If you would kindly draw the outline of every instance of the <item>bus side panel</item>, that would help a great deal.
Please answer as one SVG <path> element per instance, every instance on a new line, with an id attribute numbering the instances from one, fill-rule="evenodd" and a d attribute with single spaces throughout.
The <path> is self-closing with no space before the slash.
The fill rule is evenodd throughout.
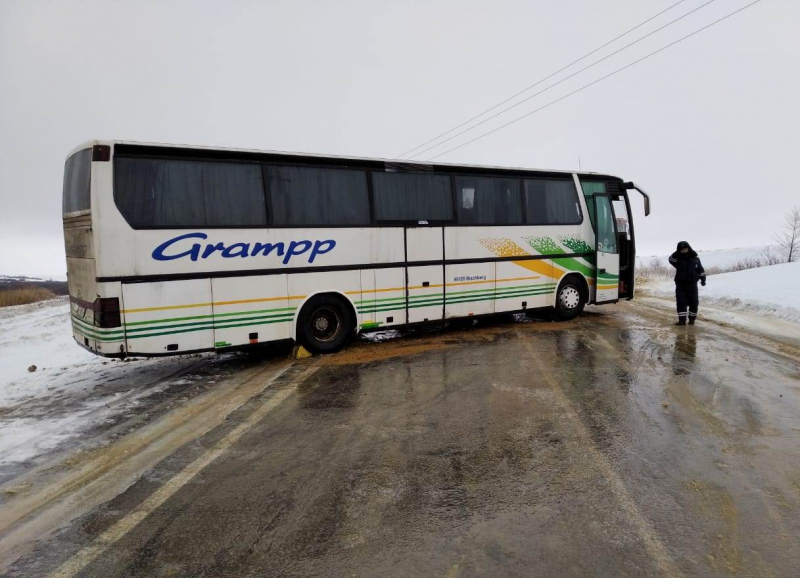
<path id="1" fill-rule="evenodd" d="M 214 344 L 216 348 L 257 343 L 292 338 L 292 324 L 297 306 L 297 301 L 289 302 L 287 291 L 287 275 L 257 276 L 218 278 L 212 280 L 214 327 Z"/>
<path id="2" fill-rule="evenodd" d="M 213 315 L 210 279 L 122 284 L 127 348 L 130 355 L 152 355 L 175 354 L 188 351 L 213 349 L 214 344 Z"/>
<path id="3" fill-rule="evenodd" d="M 495 262 L 447 265 L 445 268 L 446 297 L 445 315 L 447 319 L 477 315 L 490 314 L 495 312 L 494 294 L 495 286 Z"/>
<path id="4" fill-rule="evenodd" d="M 495 308 L 496 312 L 513 311 L 551 306 L 554 289 L 553 270 L 552 261 L 548 259 L 538 259 L 514 262 L 510 261 L 496 262 L 496 295 Z"/>
<path id="5" fill-rule="evenodd" d="M 443 263 L 444 254 L 443 243 L 443 229 L 439 227 L 421 227 L 406 227 L 407 270 L 408 296 L 408 317 L 409 323 L 439 320 L 443 318 L 444 270 Z M 414 265 L 423 262 L 439 262 L 434 265 Z"/>
<path id="6" fill-rule="evenodd" d="M 445 267 L 446 300 L 445 313 L 446 318 L 453 318 L 494 313 L 495 309 L 494 297 L 495 283 L 495 262 L 488 261 L 483 263 L 451 264 Z M 487 236 L 489 229 L 482 229 L 462 227 L 450 227 L 445 230 L 445 251 L 447 260 L 470 259 L 493 256 L 491 252 L 479 243 L 478 239 Z"/>
<path id="7" fill-rule="evenodd" d="M 385 327 L 406 324 L 406 275 L 405 268 L 392 268 L 390 269 L 374 269 L 375 286 L 374 305 L 372 309 L 364 308 L 360 310 L 362 317 L 361 323 L 365 325 L 369 321 L 376 323 L 378 327 Z M 365 290 L 364 297 L 371 297 Z"/>
<path id="8" fill-rule="evenodd" d="M 406 270 L 403 266 L 395 268 L 379 268 L 362 273 L 374 278 L 374 293 L 370 293 L 370 284 L 362 285 L 362 298 L 368 302 L 359 308 L 360 322 L 364 328 L 404 325 L 406 321 Z M 405 259 L 406 251 L 404 238 L 405 232 L 402 227 L 381 227 L 370 229 L 370 263 L 402 263 Z"/>

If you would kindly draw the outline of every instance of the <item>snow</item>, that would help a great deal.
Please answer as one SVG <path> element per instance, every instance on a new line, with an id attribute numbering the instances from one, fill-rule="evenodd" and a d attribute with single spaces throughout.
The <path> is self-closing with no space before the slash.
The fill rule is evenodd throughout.
<path id="1" fill-rule="evenodd" d="M 706 287 L 699 286 L 700 302 L 699 318 L 705 317 L 771 337 L 778 337 L 800 343 L 800 261 L 708 276 Z M 653 296 L 666 303 L 670 308 L 674 307 L 674 280 L 642 285 L 641 294 Z"/>
<path id="2" fill-rule="evenodd" d="M 772 255 L 778 254 L 778 247 L 774 245 L 765 245 L 763 246 L 747 247 L 730 249 L 712 250 L 699 250 L 697 251 L 703 265 L 707 269 L 727 267 L 745 259 L 762 257 L 767 252 Z M 637 257 L 637 265 L 648 264 L 653 261 L 661 261 L 666 263 L 669 255 L 662 256 L 643 256 Z"/>
<path id="3" fill-rule="evenodd" d="M 0 466 L 28 461 L 56 448 L 64 442 L 131 411 L 146 398 L 179 382 L 177 378 L 170 381 L 171 376 L 189 369 L 198 363 L 198 357 L 179 356 L 173 358 L 124 361 L 106 359 L 90 353 L 73 342 L 68 300 L 64 298 L 20 306 L 0 308 Z M 28 366 L 37 365 L 35 372 L 28 372 Z"/>
<path id="4" fill-rule="evenodd" d="M 398 338 L 402 334 L 397 330 L 390 329 L 386 330 L 382 330 L 359 334 L 360 338 L 365 341 L 376 342 L 381 342 Z"/>

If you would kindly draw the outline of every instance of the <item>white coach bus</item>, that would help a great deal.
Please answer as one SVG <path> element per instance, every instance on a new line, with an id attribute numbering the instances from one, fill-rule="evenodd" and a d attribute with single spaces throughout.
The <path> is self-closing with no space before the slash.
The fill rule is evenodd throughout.
<path id="1" fill-rule="evenodd" d="M 73 333 L 77 342 L 96 354 L 113 357 L 166 355 L 233 348 L 291 338 L 315 353 L 336 351 L 356 332 L 490 314 L 552 308 L 561 320 L 578 316 L 586 303 L 613 303 L 634 295 L 635 236 L 627 190 L 636 189 L 644 195 L 646 215 L 650 201 L 641 189 L 618 178 L 600 174 L 419 163 L 240 150 L 156 145 L 114 141 L 90 141 L 75 149 L 65 162 L 63 217 Z M 627 219 L 625 230 L 617 230 L 618 219 Z"/>

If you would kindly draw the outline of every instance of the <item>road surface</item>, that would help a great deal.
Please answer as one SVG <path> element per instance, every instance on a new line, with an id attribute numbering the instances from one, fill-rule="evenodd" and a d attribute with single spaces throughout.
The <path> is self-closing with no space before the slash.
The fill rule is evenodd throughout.
<path id="1" fill-rule="evenodd" d="M 312 576 L 797 576 L 800 571 L 800 359 L 796 350 L 701 322 L 695 327 L 673 327 L 671 317 L 633 303 L 595 309 L 570 323 L 492 321 L 473 328 L 412 335 L 381 343 L 360 342 L 338 354 L 290 362 L 282 352 L 259 360 L 177 408 L 82 457 L 37 475 L 0 501 L 0 573 L 10 576 Z"/>

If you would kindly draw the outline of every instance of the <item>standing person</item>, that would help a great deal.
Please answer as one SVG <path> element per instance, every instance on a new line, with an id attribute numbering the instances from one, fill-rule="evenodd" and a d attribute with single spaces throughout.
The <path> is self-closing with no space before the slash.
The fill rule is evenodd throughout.
<path id="1" fill-rule="evenodd" d="M 699 301 L 697 284 L 698 279 L 704 287 L 706 283 L 706 274 L 697 254 L 686 241 L 682 241 L 677 244 L 677 249 L 669 258 L 670 264 L 677 269 L 674 279 L 676 286 L 676 301 L 679 320 L 676 325 L 686 325 L 687 317 L 687 306 L 689 310 L 688 315 L 689 324 L 694 326 L 697 315 Z"/>

